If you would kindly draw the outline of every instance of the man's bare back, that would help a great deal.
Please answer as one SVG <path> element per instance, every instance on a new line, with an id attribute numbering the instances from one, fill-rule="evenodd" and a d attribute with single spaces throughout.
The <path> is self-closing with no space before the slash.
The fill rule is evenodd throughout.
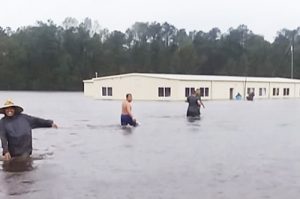
<path id="1" fill-rule="evenodd" d="M 132 118 L 131 108 L 132 110 L 131 106 L 130 102 L 129 102 L 126 100 L 124 100 L 122 104 L 122 114 L 125 115 L 130 115 Z"/>
<path id="2" fill-rule="evenodd" d="M 132 95 L 130 94 L 126 94 L 126 100 L 123 101 L 122 104 L 121 122 L 121 125 L 124 126 L 128 125 L 128 124 L 132 126 L 136 126 L 137 124 L 136 120 L 133 117 L 131 110 L 132 108 L 130 102 L 131 104 L 132 99 Z"/>

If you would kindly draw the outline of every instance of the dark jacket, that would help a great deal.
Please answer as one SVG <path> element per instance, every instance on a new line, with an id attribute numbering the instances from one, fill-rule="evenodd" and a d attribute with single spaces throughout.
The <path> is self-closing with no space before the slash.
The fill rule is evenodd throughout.
<path id="1" fill-rule="evenodd" d="M 25 114 L 18 114 L 10 118 L 5 116 L 0 121 L 0 130 L 1 140 L 3 151 L 3 156 L 8 151 L 12 157 L 19 156 L 26 154 L 30 155 L 32 152 L 32 129 L 37 128 L 48 127 L 52 127 L 53 121 L 51 120 L 47 120 L 30 116 Z"/>
<path id="2" fill-rule="evenodd" d="M 187 116 L 189 117 L 193 117 L 200 116 L 200 108 L 198 103 L 199 99 L 195 96 L 189 96 L 187 99 L 187 101 L 189 104 L 187 111 Z"/>

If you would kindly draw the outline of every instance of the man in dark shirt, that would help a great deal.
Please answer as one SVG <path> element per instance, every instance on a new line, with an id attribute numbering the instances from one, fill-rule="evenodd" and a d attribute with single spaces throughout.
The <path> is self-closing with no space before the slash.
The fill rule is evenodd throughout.
<path id="1" fill-rule="evenodd" d="M 23 157 L 30 156 L 32 152 L 32 129 L 36 128 L 49 127 L 57 128 L 57 125 L 51 120 L 47 120 L 35 117 L 30 116 L 22 113 L 23 112 L 23 108 L 14 104 L 11 100 L 7 100 L 4 105 L 4 107 L 0 108 L 0 113 L 5 115 L 0 121 L 0 132 L 1 140 L 3 151 L 4 160 L 9 160 L 13 157 Z"/>
<path id="2" fill-rule="evenodd" d="M 187 102 L 189 103 L 187 111 L 187 117 L 199 117 L 200 115 L 200 106 L 202 105 L 204 107 L 203 103 L 200 100 L 196 95 L 196 93 L 193 89 L 192 94 L 192 95 L 187 98 Z"/>

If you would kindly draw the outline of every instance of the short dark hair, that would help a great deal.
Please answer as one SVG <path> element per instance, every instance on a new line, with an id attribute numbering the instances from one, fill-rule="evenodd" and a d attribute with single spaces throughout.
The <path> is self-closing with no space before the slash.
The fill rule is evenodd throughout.
<path id="1" fill-rule="evenodd" d="M 126 99 L 127 98 L 132 95 L 131 93 L 127 93 L 126 95 Z"/>

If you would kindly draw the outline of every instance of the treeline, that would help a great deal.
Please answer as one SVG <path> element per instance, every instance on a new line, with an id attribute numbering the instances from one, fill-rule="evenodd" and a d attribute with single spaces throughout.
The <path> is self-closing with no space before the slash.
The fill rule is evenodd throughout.
<path id="1" fill-rule="evenodd" d="M 291 66 L 291 45 L 294 44 L 294 78 L 300 78 L 300 28 L 293 30 L 283 29 L 279 31 L 275 40 L 271 43 L 265 40 L 263 36 L 255 34 L 244 25 L 235 28 L 231 28 L 223 34 L 218 28 L 214 28 L 207 32 L 199 31 L 192 31 L 188 32 L 184 29 L 179 29 L 168 23 L 161 24 L 156 22 L 149 23 L 137 22 L 125 32 L 102 29 L 99 24 L 87 18 L 81 24 L 75 18 L 66 18 L 62 25 L 56 25 L 50 20 L 43 22 L 39 21 L 35 26 L 23 27 L 13 31 L 9 28 L 0 28 L 0 90 L 82 90 L 82 80 L 94 77 L 96 72 L 101 76 L 124 73 L 135 72 L 167 73 L 213 75 L 270 76 L 290 77 Z"/>

